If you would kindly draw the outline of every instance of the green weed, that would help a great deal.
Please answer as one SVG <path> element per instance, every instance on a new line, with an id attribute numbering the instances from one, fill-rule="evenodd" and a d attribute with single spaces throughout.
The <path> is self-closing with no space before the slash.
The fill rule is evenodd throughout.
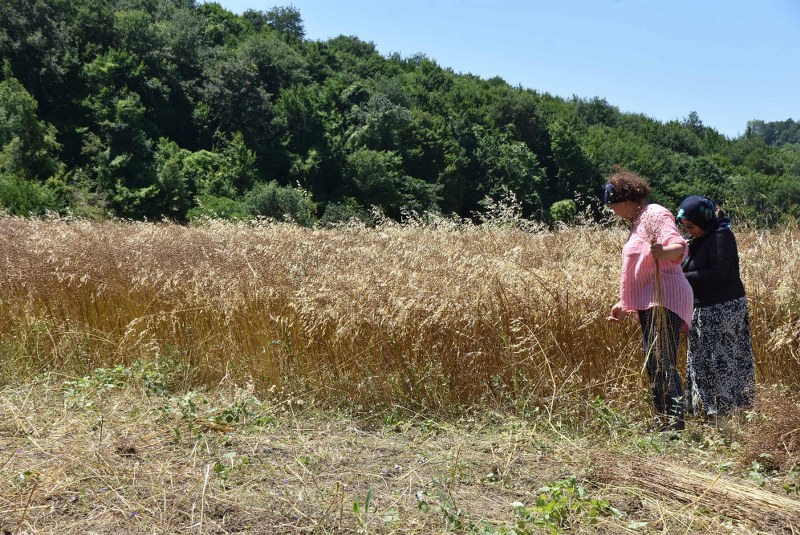
<path id="1" fill-rule="evenodd" d="M 517 526 L 519 533 L 529 533 L 528 526 L 542 526 L 549 530 L 551 534 L 558 534 L 561 530 L 566 529 L 579 522 L 595 523 L 597 516 L 622 516 L 621 512 L 610 505 L 610 501 L 589 497 L 584 487 L 577 483 L 575 476 L 570 476 L 562 480 L 547 484 L 540 488 L 535 504 L 527 507 L 517 501 L 516 513 L 518 517 Z"/>

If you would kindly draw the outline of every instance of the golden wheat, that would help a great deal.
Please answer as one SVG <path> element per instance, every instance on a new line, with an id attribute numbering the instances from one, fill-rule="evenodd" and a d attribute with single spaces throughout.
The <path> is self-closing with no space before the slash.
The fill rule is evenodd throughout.
<path id="1" fill-rule="evenodd" d="M 378 229 L 354 227 L 315 231 L 285 224 L 211 224 L 195 227 L 162 224 L 53 221 L 4 218 L 0 224 L 0 371 L 5 379 L 51 370 L 73 373 L 140 360 L 168 360 L 188 366 L 191 382 L 212 385 L 227 380 L 266 389 L 276 385 L 322 403 L 443 409 L 475 403 L 553 407 L 561 398 L 602 396 L 625 404 L 641 398 L 639 333 L 635 320 L 611 327 L 603 317 L 618 293 L 619 256 L 625 232 L 618 229 L 581 228 L 541 231 L 440 222 L 431 226 L 383 223 Z M 795 230 L 739 233 L 742 274 L 749 295 L 759 382 L 785 382 L 799 376 L 797 272 L 800 259 Z"/>

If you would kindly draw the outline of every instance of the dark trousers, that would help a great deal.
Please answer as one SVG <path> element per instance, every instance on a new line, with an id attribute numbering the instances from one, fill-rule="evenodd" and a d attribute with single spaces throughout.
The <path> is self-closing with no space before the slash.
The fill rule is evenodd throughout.
<path id="1" fill-rule="evenodd" d="M 643 338 L 643 348 L 655 412 L 659 414 L 665 414 L 683 419 L 684 414 L 684 403 L 682 381 L 677 368 L 677 357 L 681 328 L 684 322 L 677 314 L 670 310 L 662 307 L 656 307 L 638 312 Z"/>

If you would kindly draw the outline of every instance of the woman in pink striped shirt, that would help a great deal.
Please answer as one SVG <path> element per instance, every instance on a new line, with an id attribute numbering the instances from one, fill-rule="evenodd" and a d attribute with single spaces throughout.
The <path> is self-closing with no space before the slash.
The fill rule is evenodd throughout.
<path id="1" fill-rule="evenodd" d="M 620 168 L 610 178 L 604 189 L 604 200 L 617 216 L 631 223 L 631 230 L 622 252 L 620 299 L 611 309 L 609 321 L 618 321 L 626 313 L 637 313 L 642 331 L 644 355 L 659 431 L 682 430 L 684 426 L 684 406 L 682 382 L 676 366 L 680 333 L 688 330 L 693 312 L 693 293 L 680 265 L 686 254 L 687 244 L 677 229 L 674 218 L 670 211 L 660 205 L 648 203 L 650 187 L 642 177 Z"/>

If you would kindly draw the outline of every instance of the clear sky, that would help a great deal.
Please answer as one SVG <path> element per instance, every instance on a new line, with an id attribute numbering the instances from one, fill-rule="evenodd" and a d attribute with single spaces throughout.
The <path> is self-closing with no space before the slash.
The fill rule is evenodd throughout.
<path id="1" fill-rule="evenodd" d="M 511 84 L 568 98 L 574 95 L 582 98 L 601 97 L 624 112 L 641 113 L 662 121 L 685 119 L 691 111 L 697 112 L 702 122 L 731 138 L 743 133 L 749 120 L 779 121 L 789 119 L 800 120 L 800 0 L 349 0 L 220 0 L 220 5 L 238 14 L 249 8 L 264 11 L 276 6 L 293 6 L 301 12 L 307 39 L 324 40 L 344 34 L 373 42 L 381 54 L 399 53 L 404 58 L 421 52 L 444 67 L 486 78 L 499 76 Z"/>

